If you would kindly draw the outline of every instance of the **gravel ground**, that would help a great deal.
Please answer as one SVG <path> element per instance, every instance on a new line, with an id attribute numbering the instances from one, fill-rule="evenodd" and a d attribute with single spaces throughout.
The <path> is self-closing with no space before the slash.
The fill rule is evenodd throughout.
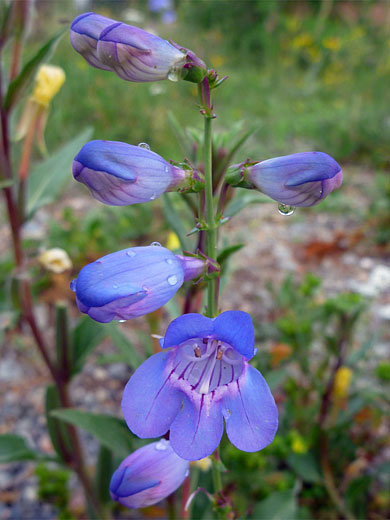
<path id="1" fill-rule="evenodd" d="M 390 319 L 390 280 L 389 253 L 376 246 L 371 236 L 372 232 L 362 218 L 370 202 L 367 194 L 373 185 L 373 174 L 356 169 L 347 170 L 353 180 L 345 188 L 344 195 L 351 209 L 345 213 L 324 212 L 300 210 L 290 217 L 280 216 L 275 203 L 250 206 L 225 226 L 225 232 L 247 245 L 235 255 L 230 267 L 231 275 L 222 295 L 221 304 L 224 309 L 239 308 L 248 312 L 257 320 L 267 320 L 273 308 L 273 303 L 264 283 L 271 282 L 277 286 L 289 272 L 298 278 L 310 271 L 323 279 L 323 292 L 327 297 L 343 291 L 358 291 L 371 300 L 366 334 L 381 330 L 385 331 L 375 348 L 377 353 L 384 356 L 388 346 L 385 328 Z M 20 334 L 6 339 L 1 349 L 0 380 L 0 433 L 16 433 L 24 436 L 31 446 L 50 455 L 53 451 L 46 429 L 44 414 L 44 388 L 50 380 L 27 333 L 23 338 Z M 72 383 L 71 391 L 75 406 L 96 412 L 120 415 L 121 392 L 130 375 L 129 367 L 120 363 L 102 365 L 98 363 L 99 356 L 115 353 L 113 345 L 106 341 L 96 349 L 84 371 Z M 37 497 L 37 482 L 32 463 L 14 463 L 0 467 L 0 519 L 5 520 L 27 519 L 56 519 L 56 511 L 52 506 L 40 503 Z M 82 434 L 90 465 L 94 462 L 97 446 L 92 437 Z M 30 230 L 45 229 L 48 212 L 38 214 Z M 77 482 L 72 480 L 72 504 L 76 509 L 81 499 Z M 72 206 L 78 208 L 91 207 L 91 199 L 72 198 Z M 143 326 L 143 319 L 122 326 L 131 334 L 135 327 Z M 0 244 L 7 244 L 7 230 L 3 226 L 0 230 Z M 46 307 L 42 304 L 39 308 L 40 322 L 46 323 Z M 58 208 L 53 208 L 53 214 L 58 213 Z"/>

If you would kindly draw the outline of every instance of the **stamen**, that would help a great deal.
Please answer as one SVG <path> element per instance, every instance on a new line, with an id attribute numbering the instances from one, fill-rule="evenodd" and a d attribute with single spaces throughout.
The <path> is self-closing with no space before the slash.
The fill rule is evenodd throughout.
<path id="1" fill-rule="evenodd" d="M 217 360 L 221 360 L 223 356 L 223 351 L 220 349 L 218 349 L 216 357 Z"/>
<path id="2" fill-rule="evenodd" d="M 195 349 L 194 347 L 194 353 L 197 358 L 200 358 L 201 356 L 201 350 L 199 346 L 198 345 Z"/>
<path id="3" fill-rule="evenodd" d="M 207 370 L 203 378 L 202 384 L 201 385 L 199 389 L 199 393 L 203 394 L 207 394 L 209 391 L 212 376 L 217 359 L 217 357 L 213 357 L 212 361 L 211 362 L 207 368 Z"/>

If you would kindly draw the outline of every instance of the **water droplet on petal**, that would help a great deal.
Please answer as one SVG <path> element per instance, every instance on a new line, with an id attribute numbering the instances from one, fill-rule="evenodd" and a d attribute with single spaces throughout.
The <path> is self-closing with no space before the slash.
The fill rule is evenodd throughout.
<path id="1" fill-rule="evenodd" d="M 284 216 L 290 216 L 294 213 L 295 209 L 295 207 L 281 203 L 279 203 L 278 208 L 279 213 Z"/>
<path id="2" fill-rule="evenodd" d="M 148 150 L 150 150 L 150 146 L 146 143 L 144 142 L 142 142 L 138 144 L 138 147 Z"/>
<path id="3" fill-rule="evenodd" d="M 73 279 L 70 283 L 70 289 L 74 292 L 76 292 L 77 280 L 78 279 Z"/>
<path id="4" fill-rule="evenodd" d="M 184 478 L 188 477 L 190 473 L 189 469 L 187 469 L 184 476 L 186 477 Z"/>
<path id="5" fill-rule="evenodd" d="M 130 250 L 126 252 L 126 254 L 128 257 L 132 257 L 136 256 L 136 253 L 134 251 Z"/>
<path id="6" fill-rule="evenodd" d="M 151 245 L 152 246 L 162 247 L 160 243 L 156 241 L 154 242 L 152 242 Z"/>
<path id="7" fill-rule="evenodd" d="M 171 284 L 171 286 L 176 285 L 178 280 L 176 275 L 172 275 L 167 278 L 168 283 L 169 283 L 170 286 Z"/>
<path id="8" fill-rule="evenodd" d="M 166 450 L 168 446 L 168 442 L 164 439 L 162 439 L 155 445 L 155 449 L 159 451 L 164 451 Z"/>
<path id="9" fill-rule="evenodd" d="M 172 265 L 173 264 L 173 260 L 170 258 L 168 258 L 165 260 L 167 264 Z"/>
<path id="10" fill-rule="evenodd" d="M 156 198 L 156 193 L 153 193 L 150 198 L 150 200 L 155 200 Z"/>
<path id="11" fill-rule="evenodd" d="M 171 81 L 176 82 L 179 80 L 180 76 L 180 71 L 176 68 L 172 68 L 169 72 L 167 78 Z"/>
<path id="12" fill-rule="evenodd" d="M 117 283 L 116 285 L 115 283 L 113 286 L 113 289 L 117 289 L 118 287 Z"/>
<path id="13" fill-rule="evenodd" d="M 168 173 L 169 172 L 169 168 L 167 165 L 165 168 L 165 173 Z"/>
<path id="14" fill-rule="evenodd" d="M 123 323 L 127 321 L 123 319 L 122 319 L 117 321 L 120 323 Z"/>

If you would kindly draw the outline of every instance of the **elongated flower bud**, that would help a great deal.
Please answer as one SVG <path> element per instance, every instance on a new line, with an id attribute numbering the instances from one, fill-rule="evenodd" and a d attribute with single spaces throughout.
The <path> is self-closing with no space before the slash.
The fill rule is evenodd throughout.
<path id="1" fill-rule="evenodd" d="M 183 482 L 189 471 L 189 462 L 179 457 L 171 448 L 169 441 L 162 439 L 161 440 L 144 446 L 125 458 L 113 475 L 110 484 L 110 493 L 113 499 L 125 506 L 133 509 L 146 507 L 161 501 L 175 491 Z"/>
<path id="2" fill-rule="evenodd" d="M 156 242 L 155 245 L 130 248 L 107 255 L 83 268 L 76 280 L 71 283 L 71 288 L 76 294 L 76 299 L 79 310 L 97 321 L 104 323 L 114 320 L 122 321 L 145 315 L 159 308 L 172 298 L 186 280 L 196 278 L 203 274 L 206 267 L 206 262 L 198 258 L 189 258 L 176 255 Z"/>
<path id="3" fill-rule="evenodd" d="M 136 27 L 119 22 L 105 29 L 100 35 L 97 47 L 98 59 L 115 72 L 121 78 L 129 81 L 144 82 L 163 80 L 178 74 L 186 62 L 186 55 L 167 41 Z"/>
<path id="4" fill-rule="evenodd" d="M 120 142 L 97 140 L 85 144 L 73 161 L 73 174 L 75 179 L 88 187 L 92 195 L 101 202 L 112 205 L 128 205 L 147 202 L 155 199 L 166 191 L 173 191 L 179 188 L 190 174 L 190 170 L 183 170 L 170 164 L 157 154 L 147 149 Z"/>
<path id="5" fill-rule="evenodd" d="M 111 25 L 116 23 L 115 20 L 110 19 L 92 12 L 81 14 L 72 22 L 70 32 L 70 40 L 74 49 L 83 56 L 86 61 L 92 66 L 99 69 L 108 70 L 112 70 L 106 65 L 105 65 L 98 59 L 96 49 L 99 36 L 103 29 Z"/>
<path id="6" fill-rule="evenodd" d="M 256 188 L 278 202 L 291 206 L 306 207 L 316 205 L 330 193 L 342 184 L 342 171 L 340 165 L 328 154 L 320 152 L 304 152 L 270 159 L 257 163 L 252 163 L 231 168 L 227 175 L 227 182 L 244 187 Z"/>

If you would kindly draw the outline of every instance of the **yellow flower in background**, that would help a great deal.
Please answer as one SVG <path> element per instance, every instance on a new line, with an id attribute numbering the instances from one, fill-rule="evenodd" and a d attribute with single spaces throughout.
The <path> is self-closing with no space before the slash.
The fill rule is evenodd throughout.
<path id="1" fill-rule="evenodd" d="M 333 388 L 333 396 L 339 399 L 344 399 L 347 395 L 348 389 L 350 385 L 352 377 L 352 370 L 347 367 L 340 367 L 337 371 L 335 377 Z"/>
<path id="2" fill-rule="evenodd" d="M 291 433 L 291 448 L 293 452 L 299 454 L 306 454 L 309 448 L 307 443 L 303 437 L 296 431 L 293 430 Z"/>
<path id="3" fill-rule="evenodd" d="M 67 252 L 60 248 L 53 248 L 43 252 L 38 259 L 39 263 L 47 270 L 56 274 L 60 274 L 72 268 L 72 263 L 70 258 Z"/>
<path id="4" fill-rule="evenodd" d="M 319 62 L 321 58 L 321 53 L 319 48 L 315 45 L 311 45 L 305 49 L 311 61 L 315 63 Z"/>
<path id="5" fill-rule="evenodd" d="M 175 251 L 180 250 L 181 248 L 179 239 L 176 233 L 172 231 L 171 231 L 168 235 L 166 246 L 168 250 Z"/>
<path id="6" fill-rule="evenodd" d="M 338 37 L 328 37 L 324 39 L 322 43 L 324 48 L 325 48 L 334 52 L 337 52 L 341 47 L 341 39 Z"/>
<path id="7" fill-rule="evenodd" d="M 292 47 L 298 49 L 308 47 L 312 45 L 313 43 L 313 39 L 311 35 L 307 33 L 303 33 L 295 37 L 292 41 Z"/>
<path id="8" fill-rule="evenodd" d="M 48 106 L 53 97 L 57 94 L 65 81 L 65 73 L 61 67 L 50 65 L 41 65 L 35 77 L 35 85 L 32 96 L 32 99 L 43 106 Z"/>
<path id="9" fill-rule="evenodd" d="M 221 67 L 224 63 L 225 62 L 224 58 L 220 55 L 215 55 L 211 56 L 211 62 L 215 68 L 217 68 Z"/>
<path id="10" fill-rule="evenodd" d="M 210 457 L 206 457 L 204 458 L 199 460 L 193 461 L 191 463 L 192 466 L 198 467 L 201 471 L 206 472 L 211 468 L 212 464 L 211 458 Z"/>

